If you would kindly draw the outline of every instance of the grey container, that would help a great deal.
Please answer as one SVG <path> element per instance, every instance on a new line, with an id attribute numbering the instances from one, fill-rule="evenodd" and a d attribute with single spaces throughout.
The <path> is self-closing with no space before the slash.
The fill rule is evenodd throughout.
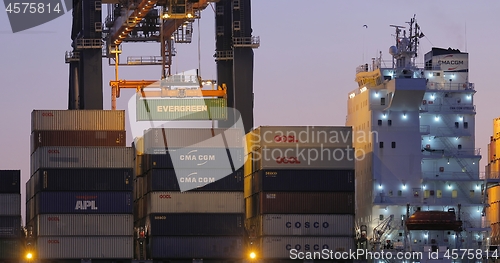
<path id="1" fill-rule="evenodd" d="M 1 194 L 0 192 L 0 216 L 16 216 L 21 215 L 21 194 Z"/>
<path id="2" fill-rule="evenodd" d="M 303 170 L 312 169 L 328 170 L 339 169 L 354 169 L 355 158 L 353 148 L 333 148 L 311 147 L 295 147 L 266 147 L 260 148 L 247 156 L 247 158 L 251 158 L 251 161 L 245 163 L 245 165 L 252 165 L 251 170 L 246 167 L 244 171 L 250 171 L 254 172 L 265 169 L 299 169 Z"/>
<path id="3" fill-rule="evenodd" d="M 272 147 L 286 147 L 298 145 L 302 147 L 316 147 L 320 146 L 327 147 L 345 147 L 350 146 L 352 149 L 352 127 L 346 126 L 260 126 L 246 135 L 246 140 L 248 145 L 252 145 L 255 149 L 265 146 Z M 249 152 L 253 150 L 250 148 Z"/>
<path id="4" fill-rule="evenodd" d="M 101 237 L 67 237 L 54 236 L 50 237 L 38 237 L 36 241 L 37 258 L 42 259 L 129 259 L 133 258 L 133 236 Z"/>
<path id="5" fill-rule="evenodd" d="M 125 130 L 125 110 L 33 110 L 31 116 L 32 123 L 31 127 L 31 131 L 40 130 L 87 130 L 102 131 L 106 130 L 123 131 Z"/>
<path id="6" fill-rule="evenodd" d="M 31 174 L 33 174 L 40 168 L 134 168 L 134 153 L 133 148 L 129 147 L 40 147 L 31 155 Z"/>
<path id="7" fill-rule="evenodd" d="M 150 242 L 151 250 L 148 258 L 160 259 L 164 258 L 173 259 L 187 259 L 192 260 L 193 258 L 212 259 L 239 259 L 243 258 L 244 254 L 243 238 L 231 236 L 225 237 L 202 236 L 194 237 L 158 237 L 152 237 Z"/>
<path id="8" fill-rule="evenodd" d="M 118 236 L 133 236 L 133 214 L 43 214 L 37 216 L 33 223 L 37 236 Z"/>
<path id="9" fill-rule="evenodd" d="M 354 226 L 354 215 L 339 215 L 317 214 L 267 214 L 248 219 L 246 222 L 246 229 L 254 229 L 253 235 L 260 236 L 341 236 L 352 237 L 355 235 Z"/>
<path id="10" fill-rule="evenodd" d="M 323 249 L 327 249 L 330 256 L 330 250 L 334 252 L 344 252 L 355 251 L 355 243 L 353 237 L 303 237 L 275 236 L 271 237 L 262 237 L 258 239 L 257 244 L 258 250 L 260 253 L 259 257 L 269 259 L 294 259 L 294 252 L 296 256 L 300 252 L 322 252 Z"/>
<path id="11" fill-rule="evenodd" d="M 153 148 L 161 148 L 165 147 L 172 148 L 198 148 L 202 147 L 215 148 L 243 148 L 244 133 L 243 129 L 201 128 L 153 128 L 146 131 L 144 135 L 144 149 Z"/>
<path id="12" fill-rule="evenodd" d="M 154 213 L 244 213 L 244 205 L 243 192 L 163 192 L 151 192 L 146 195 L 145 201 L 147 205 L 147 214 Z"/>

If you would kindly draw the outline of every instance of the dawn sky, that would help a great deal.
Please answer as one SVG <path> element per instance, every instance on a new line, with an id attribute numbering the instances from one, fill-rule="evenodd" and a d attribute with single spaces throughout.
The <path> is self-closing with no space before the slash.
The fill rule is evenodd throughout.
<path id="1" fill-rule="evenodd" d="M 354 81 L 356 66 L 367 63 L 382 50 L 383 60 L 390 60 L 388 49 L 394 42 L 392 24 L 405 26 L 414 14 L 425 36 L 420 42 L 420 58 L 433 47 L 460 49 L 469 53 L 469 80 L 475 84 L 476 124 L 476 147 L 481 149 L 483 159 L 479 168 L 483 172 L 487 157 L 487 144 L 492 133 L 492 119 L 500 116 L 498 108 L 500 93 L 495 76 L 498 72 L 500 37 L 497 19 L 500 1 L 483 1 L 458 0 L 409 2 L 381 1 L 342 1 L 320 0 L 315 1 L 253 0 L 252 5 L 252 24 L 254 36 L 260 36 L 261 46 L 255 50 L 254 90 L 255 96 L 255 126 L 266 125 L 345 125 L 347 94 L 358 86 Z M 70 13 L 33 29 L 13 34 L 5 11 L 0 9 L 0 77 L 4 94 L 0 99 L 0 136 L 4 144 L 0 148 L 0 169 L 22 169 L 22 193 L 26 192 L 23 184 L 29 179 L 30 137 L 30 117 L 32 109 L 67 109 L 69 65 L 64 63 L 64 53 L 72 48 L 70 38 L 72 18 Z M 216 79 L 215 63 L 213 57 L 215 46 L 214 11 L 209 6 L 202 14 L 199 31 L 196 26 L 192 44 L 176 44 L 177 55 L 173 59 L 172 73 L 198 68 L 198 55 L 201 57 L 201 74 L 204 79 Z M 160 67 L 153 66 L 121 67 L 119 79 L 139 80 L 160 78 Z M 122 56 L 151 56 L 160 54 L 160 44 L 124 44 Z M 111 109 L 109 81 L 114 79 L 114 68 L 108 65 L 108 60 L 103 60 L 104 109 Z M 118 109 L 126 109 L 132 91 L 124 91 L 118 101 Z M 129 132 L 128 146 L 132 140 Z"/>

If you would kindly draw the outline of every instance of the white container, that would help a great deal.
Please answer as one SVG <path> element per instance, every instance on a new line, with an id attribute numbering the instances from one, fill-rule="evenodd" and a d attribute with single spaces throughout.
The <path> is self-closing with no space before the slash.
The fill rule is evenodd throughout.
<path id="1" fill-rule="evenodd" d="M 325 248 L 328 252 L 328 256 L 330 255 L 330 251 L 337 252 L 344 252 L 355 251 L 354 238 L 350 237 L 294 237 L 278 236 L 276 237 L 264 237 L 260 238 L 258 244 L 260 253 L 261 253 L 260 257 L 268 259 L 294 259 L 294 252 L 296 256 L 300 252 L 317 252 L 321 253 Z M 324 259 L 336 259 L 334 258 L 321 258 Z"/>
<path id="2" fill-rule="evenodd" d="M 354 226 L 354 215 L 337 215 L 315 214 L 266 214 L 248 220 L 246 229 L 251 229 L 253 225 L 255 227 L 257 236 L 339 236 L 354 237 L 355 233 Z"/>
<path id="3" fill-rule="evenodd" d="M 21 215 L 21 194 L 4 194 L 0 193 L 0 216 L 16 216 Z"/>
<path id="4" fill-rule="evenodd" d="M 37 216 L 35 230 L 38 236 L 133 236 L 133 214 L 42 214 Z"/>
<path id="5" fill-rule="evenodd" d="M 258 148 L 266 146 L 269 147 L 288 147 L 298 145 L 301 147 L 340 147 L 352 147 L 352 128 L 347 126 L 260 126 L 246 135 L 246 141 L 249 148 L 247 153 Z"/>
<path id="6" fill-rule="evenodd" d="M 263 147 L 253 152 L 247 157 L 253 160 L 244 165 L 253 165 L 252 170 L 253 172 L 264 169 L 303 169 L 301 170 L 314 169 L 330 170 L 339 169 L 354 169 L 355 157 L 355 152 L 353 148 L 334 148 L 312 147 L 292 147 Z"/>
<path id="7" fill-rule="evenodd" d="M 31 155 L 31 174 L 33 174 L 40 168 L 133 168 L 135 163 L 133 159 L 134 153 L 133 149 L 130 147 L 40 147 Z"/>
<path id="8" fill-rule="evenodd" d="M 151 192 L 146 195 L 147 209 L 147 213 L 244 213 L 244 205 L 243 192 L 162 192 Z"/>
<path id="9" fill-rule="evenodd" d="M 36 242 L 37 252 L 37 257 L 40 259 L 122 259 L 129 259 L 133 258 L 133 236 L 113 237 L 67 237 L 54 236 L 50 237 L 38 237 Z"/>
<path id="10" fill-rule="evenodd" d="M 32 112 L 31 119 L 32 123 L 31 132 L 38 130 L 82 130 L 105 131 L 125 131 L 125 110 L 35 110 Z"/>

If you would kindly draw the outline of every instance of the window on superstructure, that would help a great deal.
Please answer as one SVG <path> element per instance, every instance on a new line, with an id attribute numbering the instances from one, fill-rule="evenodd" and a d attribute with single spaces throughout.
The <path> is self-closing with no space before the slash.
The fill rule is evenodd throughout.
<path id="1" fill-rule="evenodd" d="M 470 197 L 473 198 L 475 194 L 475 191 L 474 190 L 470 190 Z"/>
<path id="2" fill-rule="evenodd" d="M 396 142 L 392 142 L 391 145 L 392 148 L 396 148 Z"/>
<path id="3" fill-rule="evenodd" d="M 398 196 L 402 196 L 402 191 L 400 190 L 398 190 Z"/>
<path id="4" fill-rule="evenodd" d="M 382 120 L 379 119 L 378 122 L 378 126 L 381 126 L 382 124 Z"/>
<path id="5" fill-rule="evenodd" d="M 458 128 L 459 128 L 459 123 L 457 122 L 455 122 L 455 127 Z"/>
<path id="6" fill-rule="evenodd" d="M 379 142 L 379 148 L 383 148 L 384 145 L 383 142 Z"/>
<path id="7" fill-rule="evenodd" d="M 381 98 L 380 101 L 381 105 L 385 105 L 385 98 Z"/>
<path id="8" fill-rule="evenodd" d="M 463 125 L 465 130 L 466 129 L 468 128 L 468 122 L 464 122 Z"/>
<path id="9" fill-rule="evenodd" d="M 379 215 L 379 220 L 384 220 L 384 215 L 382 214 Z"/>
<path id="10" fill-rule="evenodd" d="M 388 126 L 391 126 L 392 124 L 392 120 L 388 120 Z"/>
<path id="11" fill-rule="evenodd" d="M 452 190 L 452 198 L 457 198 L 458 192 L 457 194 L 457 190 Z"/>

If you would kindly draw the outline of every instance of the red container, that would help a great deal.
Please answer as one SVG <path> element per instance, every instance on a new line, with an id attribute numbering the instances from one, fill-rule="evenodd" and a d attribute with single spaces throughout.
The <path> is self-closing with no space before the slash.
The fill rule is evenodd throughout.
<path id="1" fill-rule="evenodd" d="M 49 146 L 126 146 L 126 136 L 125 131 L 34 131 L 31 135 L 31 153 L 35 152 L 38 147 Z"/>

